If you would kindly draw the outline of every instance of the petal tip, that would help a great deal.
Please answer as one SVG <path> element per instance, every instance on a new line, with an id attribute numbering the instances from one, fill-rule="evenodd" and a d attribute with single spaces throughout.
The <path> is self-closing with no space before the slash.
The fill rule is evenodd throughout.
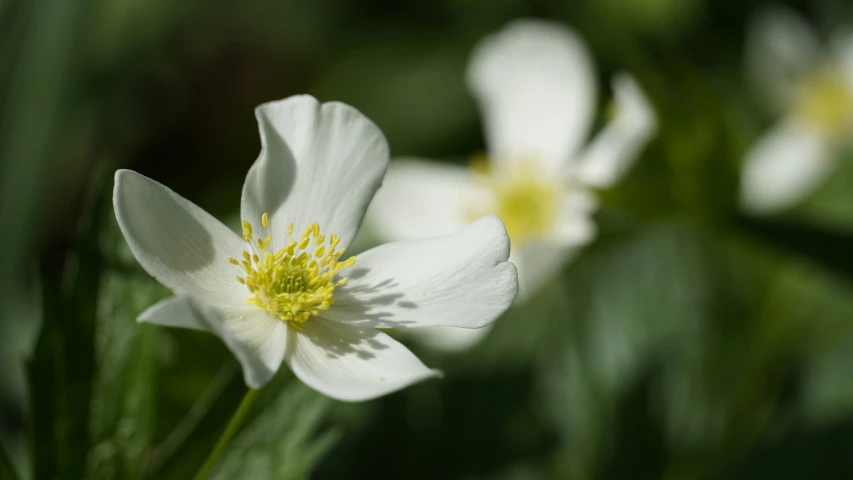
<path id="1" fill-rule="evenodd" d="M 125 169 L 117 169 L 114 175 L 114 180 L 117 184 L 121 179 L 121 178 L 129 172 L 133 172 L 131 170 Z"/>
<path id="2" fill-rule="evenodd" d="M 114 201 L 118 198 L 121 193 L 123 193 L 126 188 L 132 188 L 139 185 L 144 182 L 154 182 L 154 181 L 143 175 L 133 170 L 127 169 L 118 169 L 114 176 Z"/>
<path id="3" fill-rule="evenodd" d="M 282 107 L 292 103 L 304 103 L 319 106 L 320 104 L 319 100 L 310 94 L 298 94 L 287 97 L 283 99 L 266 102 L 256 106 L 254 111 L 256 118 L 260 121 L 266 113 L 270 110 Z"/>
<path id="4" fill-rule="evenodd" d="M 120 189 L 127 181 L 135 176 L 140 176 L 137 172 L 127 169 L 118 169 L 114 175 L 114 202 L 117 197 Z"/>
<path id="5" fill-rule="evenodd" d="M 479 218 L 472 223 L 469 228 L 475 229 L 482 228 L 485 230 L 482 234 L 489 237 L 488 244 L 494 244 L 498 253 L 498 263 L 507 261 L 510 255 L 511 243 L 508 233 L 504 224 L 497 215 L 492 214 Z M 491 241 L 496 239 L 496 242 Z"/>
<path id="6" fill-rule="evenodd" d="M 499 264 L 499 267 L 508 270 L 508 273 L 511 278 L 510 284 L 511 284 L 509 295 L 510 299 L 506 308 L 501 314 L 505 313 L 515 302 L 518 298 L 519 292 L 518 270 L 516 265 L 508 260 Z M 492 322 L 493 323 L 497 320 L 497 316 Z"/>

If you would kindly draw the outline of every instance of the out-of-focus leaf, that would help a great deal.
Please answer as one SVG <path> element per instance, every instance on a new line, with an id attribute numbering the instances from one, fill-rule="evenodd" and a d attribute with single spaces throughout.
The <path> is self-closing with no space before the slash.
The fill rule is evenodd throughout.
<path id="1" fill-rule="evenodd" d="M 853 255 L 848 254 L 853 243 L 853 233 L 834 230 L 828 228 L 778 219 L 774 219 L 746 216 L 741 216 L 737 221 L 742 227 L 769 243 L 795 253 L 809 258 L 828 269 L 853 279 Z"/>
<path id="2" fill-rule="evenodd" d="M 0 50 L 3 77 L 0 84 L 0 218 L 5 233 L 0 252 L 0 315 L 0 323 L 11 328 L 21 321 L 33 321 L 24 317 L 6 318 L 10 301 L 5 296 L 18 294 L 23 274 L 37 262 L 31 257 L 43 239 L 36 240 L 36 225 L 46 231 L 52 217 L 40 212 L 46 195 L 60 176 L 47 174 L 49 166 L 57 163 L 59 147 L 54 140 L 66 125 L 69 96 L 77 79 L 81 26 L 87 2 L 45 1 L 2 3 L 3 46 Z M 98 265 L 81 263 L 77 271 L 69 271 L 64 278 L 55 271 L 45 279 L 43 288 L 48 326 L 33 351 L 35 356 L 27 367 L 30 403 L 27 413 L 33 478 L 81 477 L 84 453 L 76 448 L 85 448 L 86 428 L 78 428 L 87 406 L 90 368 L 91 323 L 88 311 L 97 285 Z M 75 299 L 89 295 L 80 302 Z"/>
<path id="3" fill-rule="evenodd" d="M 95 343 L 97 366 L 93 388 L 90 418 L 91 446 L 87 459 L 87 477 L 92 479 L 137 478 L 152 437 L 157 399 L 155 386 L 157 330 L 149 325 L 138 325 L 134 320 L 143 310 L 164 296 L 165 289 L 146 276 L 127 272 L 112 272 L 105 279 L 101 290 Z M 113 227 L 111 243 L 122 241 Z M 104 250 L 115 250 L 104 245 Z"/>
<path id="4" fill-rule="evenodd" d="M 839 230 L 853 233 L 853 151 L 840 153 L 827 179 L 807 198 L 792 210 L 791 215 L 795 218 L 814 222 L 832 230 Z"/>
<path id="5" fill-rule="evenodd" d="M 841 421 L 853 412 L 853 390 L 849 381 L 849 368 L 853 354 L 853 287 L 846 278 L 837 275 L 806 259 L 786 258 L 778 268 L 761 311 L 764 328 L 767 332 L 758 347 L 766 351 L 764 362 L 770 364 L 796 363 L 794 374 L 796 389 L 792 392 L 790 401 L 796 410 L 795 426 L 808 430 L 826 427 L 828 423 Z"/>
<path id="6" fill-rule="evenodd" d="M 220 370 L 213 382 L 195 403 L 187 414 L 175 427 L 166 439 L 158 445 L 153 453 L 150 461 L 146 466 L 144 473 L 147 478 L 156 478 L 159 472 L 163 471 L 164 466 L 171 464 L 187 445 L 187 441 L 192 438 L 193 434 L 200 431 L 200 427 L 206 420 L 209 424 L 216 417 L 228 416 L 228 412 L 221 410 L 220 401 L 224 392 L 230 387 L 238 386 L 242 381 L 238 374 L 238 367 L 236 361 L 229 361 Z"/>
<path id="7" fill-rule="evenodd" d="M 0 478 L 12 480 L 17 480 L 18 476 L 10 460 L 10 459 L 2 445 L 0 445 Z"/>
<path id="8" fill-rule="evenodd" d="M 42 277 L 44 326 L 28 367 L 29 373 L 30 401 L 29 423 L 34 462 L 34 479 L 79 478 L 83 476 L 89 437 L 89 416 L 92 384 L 94 373 L 94 336 L 102 271 L 102 259 L 98 247 L 101 226 L 110 202 L 110 184 L 100 181 L 91 208 L 85 217 L 68 255 L 48 256 L 45 260 L 45 273 Z M 64 275 L 48 275 L 49 268 Z"/>
<path id="9" fill-rule="evenodd" d="M 842 345 L 835 348 L 829 348 L 822 352 L 817 352 L 805 365 L 803 392 L 803 413 L 807 420 L 818 425 L 824 425 L 843 418 L 853 412 L 853 384 L 850 380 L 850 367 L 853 363 L 853 338 L 847 337 Z"/>
<path id="10" fill-rule="evenodd" d="M 546 405 L 571 449 L 559 455 L 563 474 L 584 478 L 596 472 L 597 464 L 615 447 L 613 434 L 622 396 L 636 388 L 643 374 L 690 345 L 684 341 L 697 335 L 704 320 L 704 307 L 708 299 L 708 275 L 702 232 L 684 222 L 668 221 L 650 225 L 633 236 L 608 242 L 587 252 L 567 273 L 563 286 L 564 298 L 560 300 L 562 315 L 556 319 L 543 346 L 556 354 L 543 357 L 544 389 Z"/>
<path id="11" fill-rule="evenodd" d="M 379 125 L 393 147 L 392 154 L 426 156 L 469 155 L 483 145 L 457 144 L 460 134 L 472 129 L 479 133 L 480 125 L 473 102 L 465 83 L 464 70 L 470 44 L 452 44 L 454 39 L 445 35 L 431 39 L 411 35 L 401 39 L 398 32 L 385 32 L 394 42 L 381 38 L 368 44 L 349 49 L 319 80 L 314 90 L 323 99 L 334 99 L 351 103 Z"/>
<path id="12" fill-rule="evenodd" d="M 7 297 L 0 305 L 0 365 L 5 365 L 0 371 L 0 447 L 4 449 L 9 459 L 21 477 L 27 479 L 31 477 L 31 468 L 25 430 L 25 420 L 27 400 L 27 377 L 25 361 L 31 357 L 42 324 L 42 301 L 40 297 L 40 281 L 23 278 L 20 283 L 12 286 L 11 290 L 6 292 Z"/>
<path id="13" fill-rule="evenodd" d="M 47 321 L 40 332 L 32 357 L 27 366 L 30 401 L 28 408 L 27 431 L 29 436 L 32 460 L 32 479 L 49 479 L 58 477 L 59 468 L 58 464 L 62 438 L 58 430 L 64 420 L 60 402 L 63 386 L 59 381 L 61 378 L 59 349 L 61 345 L 61 334 L 55 322 L 57 315 L 56 309 L 60 307 L 55 300 L 45 303 L 44 317 Z M 45 284 L 42 292 L 54 299 L 58 297 L 57 289 Z"/>
<path id="14" fill-rule="evenodd" d="M 97 58 L 113 69 L 124 59 L 133 58 L 135 62 L 140 60 L 137 56 L 148 52 L 144 47 L 156 47 L 193 15 L 198 15 L 198 1 L 171 2 L 166 1 L 114 0 L 95 0 L 97 15 L 93 16 L 92 28 L 90 32 L 93 50 Z"/>
<path id="15" fill-rule="evenodd" d="M 56 161 L 53 141 L 65 113 L 63 109 L 76 66 L 72 59 L 76 58 L 77 33 L 85 2 L 68 2 L 60 0 L 46 0 L 41 2 L 22 2 L 13 13 L 15 32 L 20 32 L 20 50 L 14 58 L 15 64 L 3 64 L 9 68 L 8 90 L 0 100 L 0 174 L 0 217 L 7 235 L 0 250 L 0 291 L 7 291 L 6 282 L 11 281 L 20 270 L 28 266 L 21 262 L 29 259 L 37 211 L 41 205 L 45 182 L 53 179 L 45 175 L 47 166 Z"/>
<path id="16" fill-rule="evenodd" d="M 338 440 L 339 432 L 327 430 L 318 434 L 318 429 L 332 401 L 296 381 L 290 381 L 277 395 L 275 399 L 235 438 L 211 478 L 223 480 L 237 478 L 281 480 L 307 478 L 318 462 Z"/>
<path id="17" fill-rule="evenodd" d="M 853 422 L 848 420 L 815 432 L 797 431 L 785 438 L 758 449 L 743 463 L 722 469 L 714 475 L 706 475 L 702 477 L 717 480 L 749 480 L 757 478 L 771 478 L 777 480 L 798 480 L 806 478 L 837 479 L 853 477 L 853 458 L 849 454 L 849 440 L 853 435 Z"/>

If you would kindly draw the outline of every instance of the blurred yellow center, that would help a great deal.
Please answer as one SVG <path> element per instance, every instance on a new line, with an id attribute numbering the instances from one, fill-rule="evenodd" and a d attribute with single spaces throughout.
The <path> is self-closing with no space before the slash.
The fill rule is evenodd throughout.
<path id="1" fill-rule="evenodd" d="M 853 93 L 837 71 L 830 68 L 824 68 L 815 72 L 804 84 L 795 108 L 795 115 L 803 121 L 817 128 L 827 136 L 836 137 L 845 133 L 853 114 Z"/>
<path id="2" fill-rule="evenodd" d="M 520 160 L 506 167 L 490 168 L 485 157 L 477 157 L 472 163 L 472 170 L 479 174 L 479 178 L 490 193 L 489 207 L 471 209 L 468 216 L 472 219 L 489 214 L 496 214 L 504 223 L 513 245 L 520 245 L 533 238 L 545 236 L 552 228 L 559 209 L 560 185 L 551 179 L 538 162 L 530 160 Z"/>
<path id="3" fill-rule="evenodd" d="M 326 235 L 321 234 L 319 224 L 309 225 L 298 240 L 292 237 L 294 225 L 290 224 L 287 232 L 288 240 L 287 245 L 276 252 L 268 251 L 272 238 L 269 229 L 268 215 L 264 212 L 260 223 L 267 234 L 264 238 L 254 238 L 252 225 L 246 221 L 242 222 L 243 238 L 249 245 L 249 250 L 243 251 L 241 260 L 229 258 L 231 263 L 242 268 L 242 275 L 237 276 L 237 281 L 247 286 L 251 295 L 246 302 L 264 309 L 294 327 L 301 330 L 310 317 L 332 306 L 335 287 L 344 285 L 347 281 L 346 277 L 335 280 L 336 275 L 343 269 L 355 264 L 355 256 L 343 261 L 339 261 L 346 249 L 335 250 L 341 239 L 333 232 L 326 243 Z"/>

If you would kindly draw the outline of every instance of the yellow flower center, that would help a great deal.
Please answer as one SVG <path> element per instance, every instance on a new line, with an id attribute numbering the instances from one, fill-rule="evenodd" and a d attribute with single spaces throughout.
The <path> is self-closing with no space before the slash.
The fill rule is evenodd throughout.
<path id="1" fill-rule="evenodd" d="M 237 275 L 237 281 L 247 286 L 251 295 L 246 302 L 264 309 L 300 331 L 310 317 L 330 308 L 334 300 L 333 295 L 336 286 L 343 286 L 348 280 L 345 276 L 336 281 L 335 277 L 343 269 L 352 266 L 356 260 L 354 256 L 341 263 L 340 258 L 345 252 L 345 248 L 336 250 L 341 238 L 334 233 L 328 238 L 320 232 L 319 223 L 310 224 L 298 240 L 292 237 L 294 225 L 290 224 L 287 233 L 289 239 L 286 245 L 276 252 L 268 251 L 273 236 L 269 232 L 269 216 L 265 212 L 260 221 L 267 234 L 264 238 L 254 238 L 252 225 L 247 221 L 242 222 L 243 237 L 249 246 L 249 250 L 243 251 L 241 260 L 229 257 L 229 262 L 242 268 L 242 275 Z"/>
<path id="2" fill-rule="evenodd" d="M 817 128 L 827 136 L 836 138 L 846 132 L 853 113 L 853 93 L 837 70 L 830 68 L 821 68 L 805 81 L 795 108 L 795 115 L 804 122 Z"/>
<path id="3" fill-rule="evenodd" d="M 486 157 L 477 157 L 472 163 L 472 170 L 478 174 L 478 178 L 489 192 L 489 205 L 481 208 L 469 209 L 467 217 L 471 220 L 487 214 L 495 214 L 503 221 L 513 245 L 520 245 L 533 238 L 545 236 L 552 228 L 559 211 L 560 185 L 552 180 L 537 162 L 529 160 L 518 161 L 508 166 L 493 169 L 488 167 Z"/>

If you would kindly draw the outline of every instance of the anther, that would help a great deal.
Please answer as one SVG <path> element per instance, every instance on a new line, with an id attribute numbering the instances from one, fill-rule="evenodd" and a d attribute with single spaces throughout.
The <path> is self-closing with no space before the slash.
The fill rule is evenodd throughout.
<path id="1" fill-rule="evenodd" d="M 251 242 L 252 236 L 252 228 L 251 224 L 247 221 L 244 220 L 242 223 L 242 234 L 244 241 L 249 242 Z"/>

